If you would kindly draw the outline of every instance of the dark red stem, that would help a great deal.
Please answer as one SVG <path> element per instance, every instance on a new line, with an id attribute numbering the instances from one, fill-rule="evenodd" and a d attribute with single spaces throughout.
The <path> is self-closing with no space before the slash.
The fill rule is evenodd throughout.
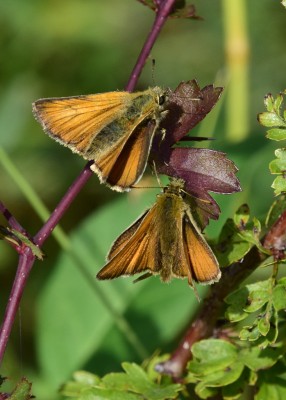
<path id="1" fill-rule="evenodd" d="M 24 252 L 19 257 L 18 267 L 8 302 L 5 312 L 3 322 L 0 333 L 0 362 L 3 358 L 4 354 L 8 341 L 15 318 L 24 289 L 32 267 L 35 260 L 35 256 L 31 252 L 30 248 L 26 248 Z"/>
<path id="2" fill-rule="evenodd" d="M 0 200 L 0 212 L 5 218 L 8 222 L 10 227 L 22 233 L 26 233 L 24 229 L 19 223 L 16 219 L 5 206 Z"/>
<path id="3" fill-rule="evenodd" d="M 167 0 L 161 2 L 158 6 L 158 12 L 155 21 L 139 56 L 136 64 L 132 72 L 126 88 L 127 91 L 133 91 L 138 80 L 140 74 L 150 53 L 153 46 L 161 30 L 173 7 L 175 0 Z"/>

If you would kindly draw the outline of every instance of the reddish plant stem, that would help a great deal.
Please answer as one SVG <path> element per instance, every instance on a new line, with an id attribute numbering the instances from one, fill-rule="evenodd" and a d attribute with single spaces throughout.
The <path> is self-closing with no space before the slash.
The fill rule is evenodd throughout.
<path id="1" fill-rule="evenodd" d="M 3 323 L 0 330 L 0 364 L 1 364 L 12 328 L 18 308 L 28 277 L 33 265 L 35 261 L 35 257 L 30 248 L 26 247 L 19 259 L 18 268 L 5 312 Z M 47 221 L 35 236 L 33 241 L 40 247 L 50 235 L 70 205 L 86 183 L 92 174 L 90 168 L 91 162 L 89 162 L 68 190 Z M 147 38 L 143 48 L 136 63 L 131 76 L 126 87 L 126 91 L 132 91 L 136 84 L 140 74 L 145 64 L 146 60 L 157 37 L 170 12 L 175 0 L 167 0 L 160 3 L 160 7 L 151 31 Z M 25 231 L 4 206 L 0 205 L 0 211 L 5 217 L 13 228 L 25 233 Z"/>
<path id="2" fill-rule="evenodd" d="M 19 257 L 18 267 L 11 292 L 5 312 L 3 322 L 0 333 L 0 362 L 3 358 L 4 354 L 8 341 L 15 318 L 24 289 L 32 267 L 35 260 L 35 256 L 31 252 L 30 248 L 26 248 L 24 252 Z"/>
<path id="3" fill-rule="evenodd" d="M 140 74 L 150 53 L 153 46 L 167 18 L 170 13 L 175 2 L 175 0 L 167 0 L 161 2 L 158 6 L 158 12 L 155 19 L 154 23 L 145 43 L 139 56 L 136 64 L 132 72 L 126 88 L 127 91 L 133 91 L 138 80 Z"/>
<path id="4" fill-rule="evenodd" d="M 243 260 L 243 262 L 233 264 L 222 271 L 222 276 L 221 280 L 210 288 L 209 294 L 204 300 L 202 306 L 194 319 L 192 319 L 191 324 L 178 346 L 171 355 L 170 359 L 165 362 L 158 364 L 155 368 L 161 373 L 170 375 L 174 378 L 180 378 L 185 370 L 187 363 L 192 358 L 191 349 L 192 345 L 196 342 L 212 335 L 218 319 L 224 305 L 224 298 L 232 291 L 256 269 L 267 256 L 267 255 L 260 253 L 256 247 L 253 247 Z"/>
<path id="5" fill-rule="evenodd" d="M 80 174 L 69 188 L 57 206 L 52 213 L 48 220 L 34 237 L 34 243 L 40 247 L 41 247 L 46 239 L 50 236 L 52 232 L 71 204 L 82 189 L 93 173 L 90 169 L 92 162 L 88 162 Z"/>
<path id="6" fill-rule="evenodd" d="M 16 219 L 5 206 L 0 200 L 0 212 L 5 218 L 8 222 L 10 227 L 22 233 L 23 233 L 27 232 L 25 230 L 19 223 Z"/>

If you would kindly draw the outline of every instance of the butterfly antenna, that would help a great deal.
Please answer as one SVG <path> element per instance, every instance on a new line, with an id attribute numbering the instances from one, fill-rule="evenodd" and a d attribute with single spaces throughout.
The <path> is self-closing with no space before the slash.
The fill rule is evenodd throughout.
<path id="1" fill-rule="evenodd" d="M 152 80 L 154 87 L 155 85 L 155 65 L 156 63 L 154 58 L 152 58 Z"/>
<path id="2" fill-rule="evenodd" d="M 153 167 L 154 173 L 155 175 L 160 188 L 163 190 L 163 186 L 160 180 L 159 176 L 157 172 L 155 161 L 153 159 Z"/>

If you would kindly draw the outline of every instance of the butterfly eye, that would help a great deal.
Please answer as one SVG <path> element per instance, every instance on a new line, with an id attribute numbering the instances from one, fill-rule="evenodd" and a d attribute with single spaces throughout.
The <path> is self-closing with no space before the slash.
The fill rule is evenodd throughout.
<path id="1" fill-rule="evenodd" d="M 162 96 L 159 96 L 158 102 L 160 106 L 164 104 L 166 100 L 166 96 L 164 95 L 160 95 Z"/>

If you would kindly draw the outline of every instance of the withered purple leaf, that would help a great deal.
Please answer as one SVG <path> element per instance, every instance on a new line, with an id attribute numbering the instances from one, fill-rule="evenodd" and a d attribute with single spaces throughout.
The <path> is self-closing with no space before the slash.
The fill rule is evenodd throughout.
<path id="1" fill-rule="evenodd" d="M 152 147 L 150 160 L 155 162 L 156 168 L 158 172 L 173 177 L 182 178 L 185 182 L 185 189 L 194 199 L 202 226 L 206 225 L 210 218 L 217 219 L 220 212 L 219 206 L 210 195 L 208 191 L 224 194 L 230 194 L 241 190 L 239 182 L 235 175 L 238 169 L 233 162 L 227 158 L 225 153 L 207 149 L 179 147 L 172 148 L 174 144 L 179 145 L 180 140 L 208 114 L 217 102 L 222 92 L 222 88 L 209 85 L 201 89 L 195 79 L 190 81 L 181 83 L 174 92 L 168 91 L 168 113 L 160 125 L 160 129 L 165 133 L 162 141 L 162 135 L 156 135 Z"/>
<path id="2" fill-rule="evenodd" d="M 225 153 L 208 149 L 192 148 L 174 148 L 171 152 L 168 162 L 162 163 L 156 166 L 158 172 L 169 176 L 181 178 L 185 181 L 185 189 L 193 197 L 196 204 L 200 209 L 200 219 L 204 227 L 208 222 L 209 218 L 216 219 L 219 217 L 220 210 L 217 204 L 210 195 L 208 191 L 224 194 L 230 194 L 241 190 L 239 182 L 236 176 L 237 168 L 233 162 L 227 158 Z"/>

